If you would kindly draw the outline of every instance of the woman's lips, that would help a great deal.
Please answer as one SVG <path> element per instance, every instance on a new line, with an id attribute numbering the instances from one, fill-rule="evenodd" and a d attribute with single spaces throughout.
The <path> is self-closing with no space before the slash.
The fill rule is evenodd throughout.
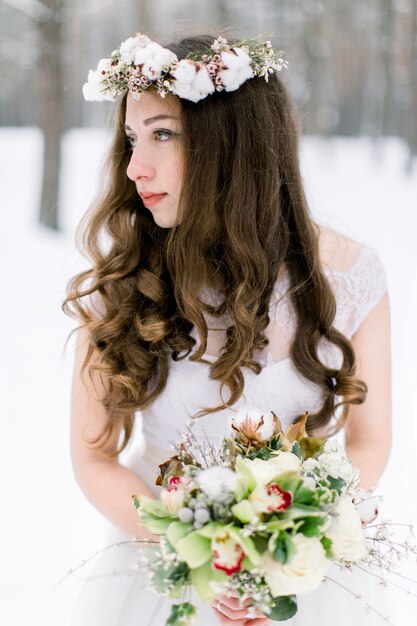
<path id="1" fill-rule="evenodd" d="M 148 208 L 154 205 L 162 199 L 166 194 L 167 193 L 164 193 L 160 194 L 156 194 L 144 196 L 140 196 L 142 197 L 143 204 Z"/>

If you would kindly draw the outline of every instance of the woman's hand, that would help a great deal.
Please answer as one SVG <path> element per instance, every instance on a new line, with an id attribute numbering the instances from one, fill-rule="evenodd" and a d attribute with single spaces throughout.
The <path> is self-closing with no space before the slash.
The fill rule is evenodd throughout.
<path id="1" fill-rule="evenodd" d="M 247 617 L 248 614 L 255 614 L 256 612 L 250 608 L 251 603 L 250 599 L 245 600 L 241 607 L 238 594 L 230 593 L 227 595 L 220 595 L 211 605 L 219 621 L 222 626 L 245 626 L 249 625 L 254 626 L 269 626 L 273 621 L 264 615 L 259 614 L 259 617 Z"/>

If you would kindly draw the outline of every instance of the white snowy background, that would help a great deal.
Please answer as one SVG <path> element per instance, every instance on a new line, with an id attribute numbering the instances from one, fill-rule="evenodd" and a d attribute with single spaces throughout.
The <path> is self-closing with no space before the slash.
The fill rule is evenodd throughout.
<path id="1" fill-rule="evenodd" d="M 1 128 L 0 133 L 0 200 L 1 214 L 0 245 L 0 284 L 2 296 L 0 310 L 1 463 L 0 624 L 12 625 L 66 626 L 79 585 L 79 577 L 73 576 L 52 592 L 52 586 L 71 569 L 104 545 L 103 519 L 87 502 L 73 479 L 69 455 L 70 392 L 74 346 L 73 339 L 64 353 L 64 343 L 75 322 L 64 315 L 61 308 L 68 279 L 86 265 L 73 244 L 75 228 L 94 193 L 98 171 L 108 139 L 105 130 L 72 130 L 64 135 L 62 143 L 62 168 L 60 198 L 61 232 L 51 232 L 36 223 L 42 170 L 42 136 L 37 128 Z M 393 366 L 394 422 L 394 443 L 389 465 L 380 484 L 380 492 L 388 494 L 387 507 L 390 516 L 397 521 L 416 522 L 415 485 L 416 476 L 417 332 L 417 162 L 407 174 L 405 167 L 407 155 L 405 144 L 394 138 L 374 144 L 368 139 L 323 139 L 304 137 L 302 145 L 302 169 L 312 213 L 318 220 L 376 249 L 385 264 L 391 301 Z M 410 616 L 397 624 L 403 626 L 413 622 Z"/>

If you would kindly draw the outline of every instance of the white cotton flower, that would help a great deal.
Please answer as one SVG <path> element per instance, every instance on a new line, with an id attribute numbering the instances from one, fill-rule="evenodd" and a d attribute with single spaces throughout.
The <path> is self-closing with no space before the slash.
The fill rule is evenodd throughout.
<path id="1" fill-rule="evenodd" d="M 306 537 L 300 533 L 292 537 L 295 553 L 288 563 L 283 564 L 275 560 L 268 551 L 264 553 L 259 569 L 264 572 L 265 579 L 274 597 L 296 594 L 304 595 L 310 593 L 320 585 L 326 572 L 332 563 L 326 556 L 320 540 L 316 537 Z"/>
<path id="2" fill-rule="evenodd" d="M 196 67 L 195 63 L 190 60 L 183 59 L 178 63 L 176 67 L 173 71 L 173 75 L 178 83 L 192 83 L 196 75 Z"/>
<path id="3" fill-rule="evenodd" d="M 102 58 L 98 63 L 96 71 L 100 73 L 103 72 L 107 72 L 110 70 L 112 61 L 111 58 Z"/>
<path id="4" fill-rule="evenodd" d="M 127 63 L 132 63 L 133 61 L 135 51 L 144 47 L 148 45 L 152 41 L 147 37 L 142 35 L 135 37 L 131 37 L 121 43 L 120 48 L 121 61 Z"/>
<path id="5" fill-rule="evenodd" d="M 335 478 L 340 478 L 348 482 L 353 478 L 356 471 L 346 456 L 344 450 L 337 441 L 329 440 L 325 442 L 323 453 L 317 458 L 322 468 L 330 475 Z"/>
<path id="6" fill-rule="evenodd" d="M 196 479 L 202 490 L 211 500 L 222 500 L 224 496 L 235 492 L 238 484 L 238 475 L 229 468 L 215 466 L 206 469 L 200 470 Z"/>
<path id="7" fill-rule="evenodd" d="M 237 428 L 241 427 L 247 419 L 252 423 L 258 436 L 259 441 L 270 441 L 276 432 L 274 418 L 271 412 L 267 413 L 254 406 L 248 405 L 242 405 L 239 409 L 231 418 L 231 424 L 233 423 Z M 262 418 L 263 416 L 263 424 L 256 428 Z"/>
<path id="8" fill-rule="evenodd" d="M 197 68 L 196 64 L 190 60 L 182 59 L 178 64 L 172 73 L 175 79 L 172 86 L 172 90 L 175 95 L 196 102 L 204 98 L 215 91 L 215 87 L 205 67 Z"/>
<path id="9" fill-rule="evenodd" d="M 163 68 L 170 65 L 178 60 L 176 55 L 171 51 L 154 42 L 151 42 L 144 47 L 135 50 L 133 60 L 135 65 L 143 65 L 141 72 L 145 76 L 150 80 L 155 80 L 161 75 Z"/>
<path id="10" fill-rule="evenodd" d="M 294 454 L 290 452 L 280 452 L 278 455 L 267 460 L 263 460 L 258 458 L 253 459 L 243 458 L 242 461 L 248 468 L 253 476 L 257 484 L 265 485 L 277 478 L 282 474 L 289 471 L 299 471 L 301 467 L 301 460 Z"/>
<path id="11" fill-rule="evenodd" d="M 366 556 L 368 552 L 367 550 L 365 537 L 360 518 L 355 506 L 349 496 L 341 496 L 336 507 L 335 512 L 337 516 L 334 523 L 326 532 L 326 536 L 332 540 L 332 550 L 335 558 L 346 561 L 356 561 Z"/>
<path id="12" fill-rule="evenodd" d="M 248 79 L 253 77 L 254 75 L 253 71 L 250 65 L 250 57 L 245 51 L 239 48 L 232 48 L 230 52 L 226 51 L 221 53 L 221 59 L 226 69 L 221 70 L 218 74 L 221 78 L 222 83 L 224 86 L 226 91 L 233 91 L 235 90 Z"/>
<path id="13" fill-rule="evenodd" d="M 101 101 L 105 100 L 114 101 L 115 97 L 114 93 L 109 90 L 105 92 L 103 90 L 104 88 L 101 82 L 104 78 L 100 71 L 96 71 L 90 70 L 88 74 L 88 80 L 83 86 L 82 90 L 85 100 L 90 101 Z"/>

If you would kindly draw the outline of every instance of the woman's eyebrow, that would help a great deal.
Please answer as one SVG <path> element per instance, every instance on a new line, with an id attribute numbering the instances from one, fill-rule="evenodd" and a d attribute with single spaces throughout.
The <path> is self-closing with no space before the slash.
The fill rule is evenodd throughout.
<path id="1" fill-rule="evenodd" d="M 143 125 L 147 126 L 154 122 L 163 120 L 168 119 L 178 120 L 178 118 L 177 117 L 165 114 L 161 114 L 154 116 L 143 121 Z M 127 130 L 133 130 L 126 123 L 123 127 Z"/>

